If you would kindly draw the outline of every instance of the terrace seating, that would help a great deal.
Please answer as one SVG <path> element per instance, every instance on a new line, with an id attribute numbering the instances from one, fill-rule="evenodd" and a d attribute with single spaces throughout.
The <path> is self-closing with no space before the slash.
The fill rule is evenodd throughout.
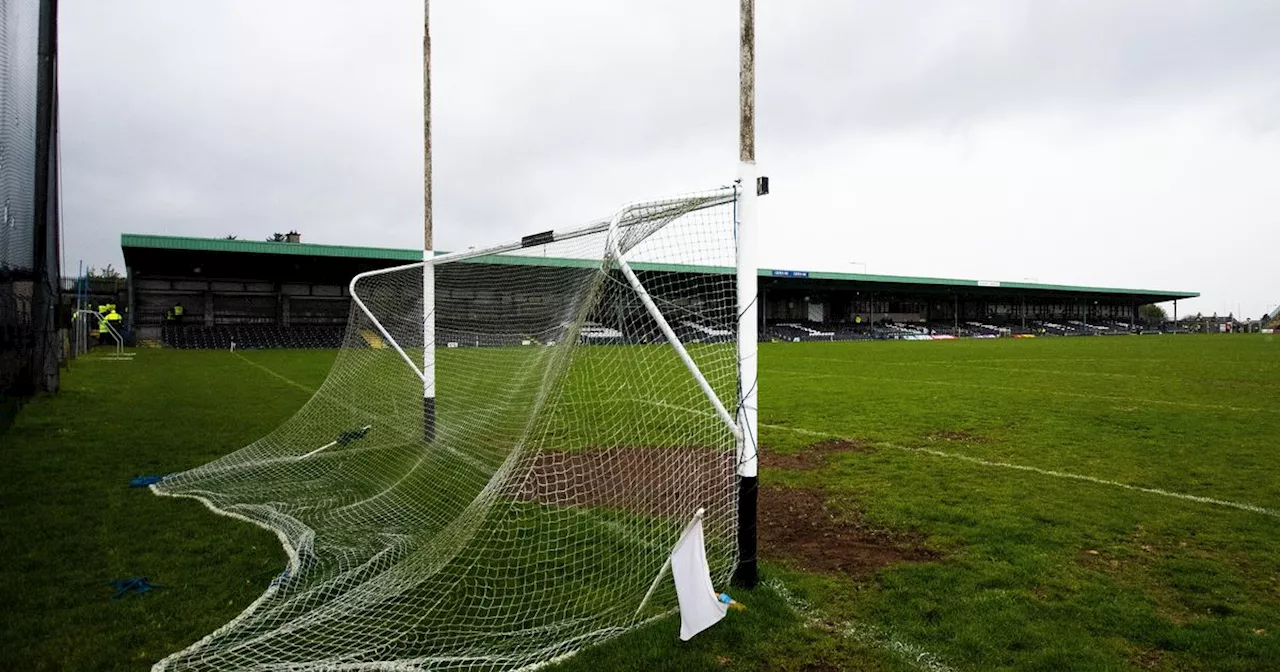
<path id="1" fill-rule="evenodd" d="M 885 321 L 877 325 L 873 325 L 874 332 L 876 338 L 890 340 L 921 340 L 928 339 L 930 331 L 927 327 L 912 325 L 900 325 Z"/>
<path id="2" fill-rule="evenodd" d="M 1095 323 L 1101 329 L 1101 333 L 1105 335 L 1120 335 L 1133 333 L 1139 330 L 1134 325 L 1126 322 L 1116 321 L 1103 321 Z"/>
<path id="3" fill-rule="evenodd" d="M 717 338 L 732 337 L 735 333 L 729 330 L 713 328 L 688 320 L 682 320 L 680 324 L 704 338 Z"/>
<path id="4" fill-rule="evenodd" d="M 967 323 L 962 323 L 957 330 L 956 323 L 949 321 L 934 321 L 925 324 L 926 328 L 930 329 L 931 333 L 937 335 L 953 335 L 957 337 L 964 338 L 972 336 L 972 330 Z"/>
<path id="5" fill-rule="evenodd" d="M 234 342 L 236 348 L 254 349 L 265 348 L 293 348 L 304 349 L 341 347 L 346 329 L 342 326 L 303 326 L 283 327 L 272 325 L 167 325 L 162 328 L 161 342 L 164 347 L 184 349 L 230 349 Z"/>
<path id="6" fill-rule="evenodd" d="M 579 338 L 582 343 L 591 344 L 617 344 L 626 342 L 626 338 L 621 330 L 606 326 L 597 322 L 585 322 L 579 330 Z"/>
<path id="7" fill-rule="evenodd" d="M 1109 330 L 1100 325 L 1077 320 L 1068 321 L 1068 325 L 1073 328 L 1079 333 L 1083 334 L 1094 335 L 1104 333 Z"/>
<path id="8" fill-rule="evenodd" d="M 1086 335 L 1091 333 L 1091 332 L 1077 328 L 1074 324 L 1065 324 L 1048 321 L 1043 321 L 1038 323 L 1039 327 L 1044 330 L 1045 335 L 1069 336 Z"/>
<path id="9" fill-rule="evenodd" d="M 848 341 L 855 340 L 866 340 L 875 338 L 874 328 L 868 324 L 846 323 L 837 323 L 831 327 L 835 334 L 834 340 Z"/>
<path id="10" fill-rule="evenodd" d="M 970 336 L 976 338 L 993 338 L 1005 336 L 1009 336 L 1013 333 L 1009 327 L 1000 327 L 995 325 L 973 321 L 966 323 L 970 330 Z"/>
<path id="11" fill-rule="evenodd" d="M 782 328 L 791 332 L 797 336 L 802 340 L 832 340 L 835 335 L 834 331 L 820 329 L 812 327 L 805 323 L 792 322 L 776 324 L 774 328 Z"/>
<path id="12" fill-rule="evenodd" d="M 1280 304 L 1268 312 L 1262 322 L 1261 328 L 1268 329 L 1273 329 L 1280 328 Z"/>

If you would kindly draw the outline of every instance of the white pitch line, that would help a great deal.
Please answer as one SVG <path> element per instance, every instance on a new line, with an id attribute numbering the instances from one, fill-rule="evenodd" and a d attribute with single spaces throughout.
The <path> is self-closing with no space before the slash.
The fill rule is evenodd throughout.
<path id="1" fill-rule="evenodd" d="M 842 622 L 834 621 L 807 601 L 794 595 L 780 580 L 774 578 L 764 582 L 764 586 L 774 591 L 789 607 L 803 618 L 806 625 L 833 633 L 863 645 L 884 649 L 899 656 L 914 667 L 925 672 L 956 672 L 936 655 L 916 645 L 901 641 L 885 630 L 877 626 L 846 621 Z"/>
<path id="2" fill-rule="evenodd" d="M 991 461 L 964 455 L 924 448 L 911 447 L 885 442 L 872 444 L 899 450 L 955 459 L 983 466 L 996 467 L 1029 472 L 1047 476 L 1086 482 L 1187 501 L 1226 507 L 1273 517 L 1280 518 L 1280 511 L 1251 504 L 1139 486 L 1099 478 L 1091 476 L 1010 463 Z M 652 400 L 635 398 L 631 399 L 616 399 L 616 401 L 633 401 L 699 415 L 710 415 L 710 408 L 705 413 L 689 408 Z M 838 437 L 837 434 L 764 423 L 758 423 L 763 427 L 819 437 Z M 296 387 L 310 392 L 314 391 L 236 353 L 242 360 Z M 828 374 L 812 374 L 823 377 L 842 377 Z M 916 381 L 946 384 L 940 381 Z M 1239 410 L 1271 410 L 1267 409 L 1234 409 Z"/>
<path id="3" fill-rule="evenodd" d="M 1168 400 L 1160 400 L 1123 396 L 1079 393 L 1035 388 L 1023 388 L 952 381 L 923 380 L 868 376 L 849 374 L 770 372 L 769 375 L 779 375 L 796 378 L 821 378 L 852 379 L 901 384 L 936 385 L 977 389 L 987 391 L 1001 391 L 1022 393 L 1022 394 L 1063 396 L 1093 400 L 1102 400 L 1143 404 L 1167 405 L 1214 410 L 1222 410 L 1240 412 L 1280 413 L 1280 407 L 1273 408 L 1263 407 L 1243 407 Z"/>
<path id="4" fill-rule="evenodd" d="M 315 394 L 317 390 L 306 386 L 282 375 L 265 366 L 251 360 L 241 354 L 233 351 L 232 354 L 243 361 L 296 388 L 311 394 Z"/>
<path id="5" fill-rule="evenodd" d="M 986 460 L 965 455 L 920 447 L 912 447 L 886 442 L 877 442 L 870 445 L 960 460 L 982 466 L 1003 468 L 1034 473 L 1041 475 L 1086 482 L 1138 492 L 1205 504 L 1227 507 L 1280 519 L 1280 511 L 1252 504 L 1176 492 L 1140 486 L 1084 475 L 1004 462 Z M 759 426 L 818 437 L 828 438 L 832 437 L 845 438 L 832 433 L 761 423 Z"/>

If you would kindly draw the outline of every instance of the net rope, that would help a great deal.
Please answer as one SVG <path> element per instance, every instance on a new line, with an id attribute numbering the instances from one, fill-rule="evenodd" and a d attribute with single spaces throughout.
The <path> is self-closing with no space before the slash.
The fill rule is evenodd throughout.
<path id="1" fill-rule="evenodd" d="M 423 382 L 394 346 L 420 365 L 424 348 L 422 264 L 357 279 L 352 288 L 382 329 L 354 304 L 343 345 L 326 380 L 305 406 L 273 432 L 242 449 L 152 486 L 158 494 L 198 498 L 218 513 L 244 519 L 276 532 L 289 555 L 289 566 L 248 609 L 219 630 L 155 665 L 166 670 L 520 669 L 535 666 L 625 632 L 675 609 L 675 592 L 668 576 L 643 609 L 636 611 L 688 520 L 701 507 L 713 583 L 726 584 L 736 561 L 735 439 L 621 272 L 608 237 L 615 234 L 622 254 L 719 399 L 730 409 L 737 406 L 733 191 L 721 190 L 624 208 L 612 228 L 596 225 L 586 233 L 496 254 L 439 263 L 435 266 L 436 436 L 423 441 Z"/>

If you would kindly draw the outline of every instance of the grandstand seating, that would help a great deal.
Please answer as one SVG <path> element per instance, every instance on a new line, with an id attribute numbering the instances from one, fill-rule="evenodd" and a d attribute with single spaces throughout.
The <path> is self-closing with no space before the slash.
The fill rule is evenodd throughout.
<path id="1" fill-rule="evenodd" d="M 238 349 L 278 348 L 339 348 L 342 344 L 345 331 L 344 326 L 303 326 L 283 327 L 272 325 L 230 325 L 216 326 L 194 325 L 166 325 L 161 332 L 161 342 L 166 347 L 184 349 L 230 349 L 233 342 Z"/>
<path id="2" fill-rule="evenodd" d="M 1278 305 L 1267 313 L 1267 319 L 1263 321 L 1261 328 L 1266 329 L 1275 329 L 1280 328 L 1280 305 Z"/>
<path id="3" fill-rule="evenodd" d="M 775 329 L 780 329 L 791 335 L 793 340 L 798 337 L 802 340 L 834 340 L 835 332 L 833 331 L 821 328 L 821 323 L 788 322 L 775 325 Z"/>
<path id="4" fill-rule="evenodd" d="M 878 323 L 819 322 L 790 320 L 786 322 L 769 324 L 763 334 L 763 338 L 787 341 L 843 341 L 866 340 L 921 340 L 930 339 L 942 334 L 950 335 L 954 331 L 949 324 L 945 328 L 921 324 L 897 324 L 886 321 Z"/>
<path id="5" fill-rule="evenodd" d="M 974 337 L 983 338 L 992 338 L 1004 336 L 1010 336 L 1013 331 L 1009 328 L 973 321 L 966 323 L 969 328 L 970 335 Z"/>
<path id="6" fill-rule="evenodd" d="M 1116 323 L 1088 322 L 1074 320 L 1067 323 L 1079 333 L 1091 335 L 1105 335 L 1117 332 Z M 1128 333 L 1127 324 L 1126 328 L 1118 333 Z"/>
<path id="7" fill-rule="evenodd" d="M 1041 332 L 1046 335 L 1069 336 L 1091 335 L 1092 331 L 1080 326 L 1076 323 L 1069 322 L 1065 323 L 1060 323 L 1048 321 L 1038 321 L 1034 325 L 1043 331 Z"/>
<path id="8" fill-rule="evenodd" d="M 931 321 L 924 325 L 931 333 L 936 334 L 952 335 L 963 338 L 971 337 L 973 334 L 972 328 L 966 323 L 962 323 L 958 328 L 953 321 Z"/>
<path id="9" fill-rule="evenodd" d="M 1131 334 L 1132 325 L 1122 322 L 1096 321 L 1030 321 L 1024 329 L 1020 323 L 1003 326 L 990 322 L 969 321 L 959 324 L 940 321 L 923 324 L 820 322 L 790 320 L 785 322 L 767 324 L 761 335 L 762 340 L 807 341 L 903 340 L 929 340 L 941 337 L 982 338 L 1008 337 L 1023 333 L 1058 336 Z M 159 343 L 165 347 L 185 349 L 229 349 L 234 341 L 236 348 L 339 348 L 343 342 L 346 327 L 339 325 L 307 325 L 284 327 L 269 324 L 211 325 L 164 325 Z M 478 347 L 541 345 L 546 330 L 532 323 L 524 333 L 497 331 L 484 333 L 466 332 L 442 324 L 437 326 L 441 347 Z M 626 326 L 635 315 L 599 316 L 583 325 L 579 337 L 584 344 L 614 344 L 648 342 L 654 335 L 642 336 L 630 333 Z M 684 342 L 720 342 L 733 339 L 734 335 L 730 330 L 713 328 L 690 320 L 681 320 L 671 326 Z M 381 347 L 378 343 L 370 342 L 370 347 Z"/>
<path id="10" fill-rule="evenodd" d="M 597 322 L 585 322 L 580 329 L 579 336 L 581 342 L 591 344 L 611 344 L 624 343 L 627 339 L 622 331 L 613 327 L 607 326 Z"/>
<path id="11" fill-rule="evenodd" d="M 932 330 L 926 326 L 919 325 L 885 324 L 876 328 L 876 332 L 880 338 L 898 340 L 922 340 L 929 339 Z"/>
<path id="12" fill-rule="evenodd" d="M 687 327 L 695 333 L 704 337 L 715 338 L 722 338 L 734 336 L 734 332 L 723 329 L 718 329 L 710 327 L 690 321 L 684 320 L 681 325 Z"/>

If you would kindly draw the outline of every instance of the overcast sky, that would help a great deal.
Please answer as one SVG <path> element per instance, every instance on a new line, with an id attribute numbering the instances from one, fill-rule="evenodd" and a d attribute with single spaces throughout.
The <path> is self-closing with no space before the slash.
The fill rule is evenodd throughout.
<path id="1" fill-rule="evenodd" d="M 1276 0 L 1116 0 L 924 2 L 760 0 L 758 10 L 758 160 L 774 191 L 761 203 L 763 266 L 768 267 L 1201 291 L 1203 298 L 1180 303 L 1180 310 L 1258 315 L 1280 302 L 1280 6 Z M 257 238 L 298 229 L 306 242 L 412 247 L 421 246 L 421 3 L 417 0 L 62 0 L 60 34 L 63 176 L 67 264 L 121 265 L 120 232 Z M 737 3 L 732 0 L 436 0 L 432 3 L 436 248 L 457 249 L 593 220 L 627 201 L 720 186 L 736 172 Z"/>

